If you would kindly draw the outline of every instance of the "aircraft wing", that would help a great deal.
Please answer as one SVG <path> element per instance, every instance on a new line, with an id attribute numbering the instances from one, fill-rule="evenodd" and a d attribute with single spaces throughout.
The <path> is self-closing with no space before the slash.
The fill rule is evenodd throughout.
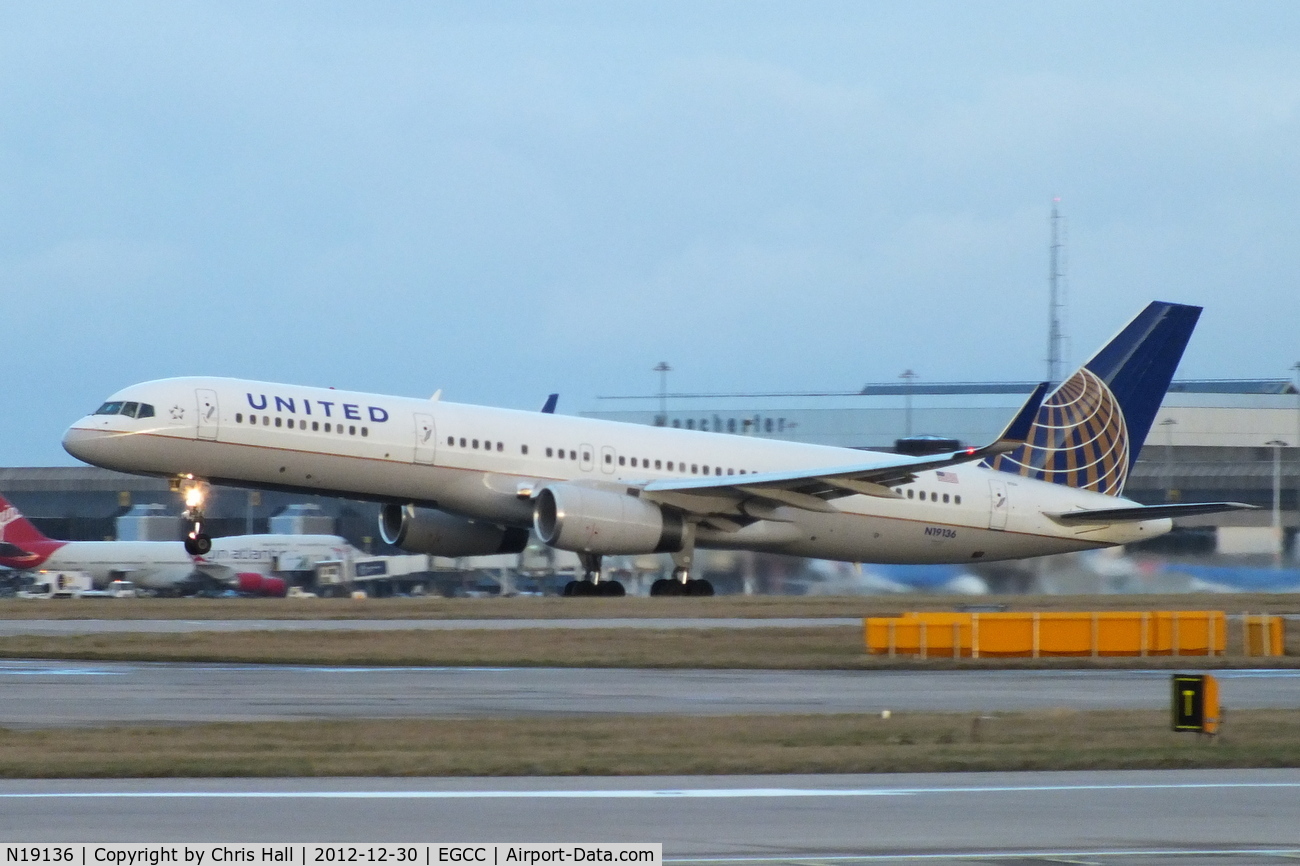
<path id="1" fill-rule="evenodd" d="M 642 497 L 698 513 L 724 513 L 735 510 L 740 501 L 755 499 L 820 512 L 837 511 L 827 500 L 858 494 L 888 498 L 900 498 L 890 485 L 912 482 L 918 473 L 981 460 L 989 456 L 1013 450 L 1024 443 L 1048 388 L 1048 383 L 1041 383 L 998 438 L 987 445 L 927 456 L 884 454 L 863 463 L 793 471 L 651 481 L 640 490 Z"/>
<path id="2" fill-rule="evenodd" d="M 1046 515 L 1054 521 L 1063 525 L 1084 524 L 1105 524 L 1123 522 L 1137 522 L 1156 519 L 1181 517 L 1238 510 L 1257 510 L 1258 506 L 1234 502 L 1208 502 L 1204 503 L 1187 503 L 1071 511 Z"/>

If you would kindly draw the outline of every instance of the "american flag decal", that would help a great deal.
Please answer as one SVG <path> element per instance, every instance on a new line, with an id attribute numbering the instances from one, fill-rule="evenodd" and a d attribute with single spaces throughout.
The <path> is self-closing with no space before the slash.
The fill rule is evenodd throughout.
<path id="1" fill-rule="evenodd" d="M 950 483 L 958 483 L 958 478 L 955 473 L 942 471 L 937 471 L 936 476 L 938 480 Z"/>

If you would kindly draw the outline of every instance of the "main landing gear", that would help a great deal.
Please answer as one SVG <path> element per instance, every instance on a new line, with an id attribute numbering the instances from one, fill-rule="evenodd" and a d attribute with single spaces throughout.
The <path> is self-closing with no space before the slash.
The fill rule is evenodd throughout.
<path id="1" fill-rule="evenodd" d="M 682 549 L 671 556 L 674 566 L 671 579 L 659 579 L 653 582 L 650 592 L 650 596 L 714 596 L 714 589 L 711 583 L 704 579 L 695 580 L 690 578 L 690 569 L 693 561 L 694 543 L 694 524 L 688 524 Z"/>
<path id="2" fill-rule="evenodd" d="M 701 597 L 714 595 L 714 589 L 710 581 L 706 579 L 690 579 L 688 568 L 674 568 L 672 579 L 659 579 L 653 582 L 650 591 L 650 596 L 692 596 Z"/>
<path id="3" fill-rule="evenodd" d="M 175 486 L 183 496 L 186 508 L 182 515 L 183 519 L 190 523 L 190 529 L 185 535 L 184 546 L 187 553 L 192 556 L 202 556 L 210 552 L 212 545 L 211 539 L 204 531 L 204 513 L 203 508 L 209 491 L 207 483 L 190 475 L 181 477 Z"/>
<path id="4" fill-rule="evenodd" d="M 602 558 L 600 554 L 580 553 L 579 557 L 584 569 L 584 579 L 569 581 L 562 592 L 565 597 L 623 597 L 626 593 L 624 585 L 616 580 L 601 580 L 601 562 Z"/>

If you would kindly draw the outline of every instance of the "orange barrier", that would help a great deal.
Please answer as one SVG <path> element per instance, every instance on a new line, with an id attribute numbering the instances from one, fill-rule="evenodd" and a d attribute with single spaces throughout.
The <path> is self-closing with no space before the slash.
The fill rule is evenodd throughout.
<path id="1" fill-rule="evenodd" d="M 863 622 L 868 653 L 927 657 L 1026 657 L 1199 656 L 1223 654 L 1226 641 L 1225 614 L 1220 611 L 975 613 L 908 613 L 898 617 L 868 618 Z"/>
<path id="2" fill-rule="evenodd" d="M 1279 616 L 1244 614 L 1243 619 L 1243 651 L 1246 656 L 1280 656 L 1285 654 L 1285 620 Z"/>

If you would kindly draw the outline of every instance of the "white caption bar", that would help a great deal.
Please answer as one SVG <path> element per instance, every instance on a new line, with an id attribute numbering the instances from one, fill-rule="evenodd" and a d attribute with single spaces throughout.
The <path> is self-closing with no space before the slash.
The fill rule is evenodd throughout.
<path id="1" fill-rule="evenodd" d="M 226 844 L 154 843 L 126 844 L 3 844 L 3 864 L 36 864 L 54 866 L 180 866 L 330 866 L 383 864 L 387 866 L 432 866 L 437 863 L 458 866 L 551 866 L 555 864 L 637 864 L 641 866 L 662 866 L 662 843 L 427 843 L 385 844 L 230 843 Z"/>

